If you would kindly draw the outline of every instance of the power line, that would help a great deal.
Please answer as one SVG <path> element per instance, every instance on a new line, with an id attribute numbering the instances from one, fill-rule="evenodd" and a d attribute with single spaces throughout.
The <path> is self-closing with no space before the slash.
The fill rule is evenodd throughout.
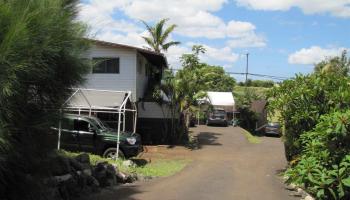
<path id="1" fill-rule="evenodd" d="M 288 77 L 284 77 L 271 75 L 261 74 L 248 73 L 232 72 L 227 72 L 225 73 L 236 75 L 245 75 L 247 74 L 251 76 L 263 77 L 268 78 L 282 80 L 290 79 Z"/>
<path id="2" fill-rule="evenodd" d="M 282 81 L 284 80 L 291 79 L 287 77 L 277 76 L 265 74 L 259 74 L 251 73 L 235 72 L 226 72 L 227 74 L 236 75 L 243 75 L 247 76 L 247 75 L 266 78 Z M 178 71 L 181 69 L 169 69 L 172 71 Z"/>

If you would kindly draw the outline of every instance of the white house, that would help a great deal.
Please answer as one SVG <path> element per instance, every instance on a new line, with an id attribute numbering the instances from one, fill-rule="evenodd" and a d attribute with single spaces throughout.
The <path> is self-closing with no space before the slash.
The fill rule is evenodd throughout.
<path id="1" fill-rule="evenodd" d="M 91 89 L 123 91 L 132 91 L 132 101 L 138 104 L 138 132 L 143 136 L 143 140 L 152 143 L 160 143 L 161 138 L 156 133 L 167 129 L 163 127 L 165 121 L 170 121 L 170 112 L 166 105 L 161 106 L 152 101 L 152 93 L 155 86 L 160 84 L 164 70 L 169 67 L 166 58 L 163 54 L 141 48 L 120 44 L 96 40 L 91 40 L 92 44 L 91 48 L 86 53 L 86 58 L 92 60 L 93 66 L 88 75 L 85 84 L 81 87 Z"/>

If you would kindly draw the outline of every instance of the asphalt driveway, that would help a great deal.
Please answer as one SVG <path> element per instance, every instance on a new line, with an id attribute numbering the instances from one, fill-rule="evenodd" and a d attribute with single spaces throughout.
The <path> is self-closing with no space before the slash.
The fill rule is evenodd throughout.
<path id="1" fill-rule="evenodd" d="M 168 200 L 195 200 L 199 199 L 203 200 L 256 200 L 292 200 L 297 198 L 289 196 L 289 191 L 285 190 L 281 179 L 278 175 L 286 164 L 283 152 L 283 144 L 279 138 L 269 137 L 261 137 L 261 144 L 250 144 L 242 133 L 240 128 L 228 127 L 213 127 L 201 126 L 196 128 L 192 129 L 198 136 L 199 144 L 199 149 L 191 152 L 192 156 L 193 162 L 182 171 L 174 176 L 156 179 L 148 182 L 140 182 L 128 185 L 118 186 L 117 190 L 114 190 L 94 198 L 108 200 L 122 199 L 153 200 L 157 199 Z"/>

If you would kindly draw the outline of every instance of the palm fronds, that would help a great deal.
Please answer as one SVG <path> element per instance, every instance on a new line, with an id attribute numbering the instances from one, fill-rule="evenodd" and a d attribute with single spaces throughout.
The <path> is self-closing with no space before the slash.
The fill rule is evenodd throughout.
<path id="1" fill-rule="evenodd" d="M 177 26 L 175 24 L 171 25 L 164 30 L 164 27 L 166 23 L 169 19 L 165 18 L 167 19 L 162 19 L 153 26 L 153 27 L 148 24 L 144 21 L 141 22 L 145 25 L 145 26 L 150 36 L 148 37 L 143 37 L 143 38 L 150 47 L 156 52 L 167 51 L 169 47 L 180 44 L 181 43 L 177 41 L 173 41 L 167 42 L 167 40 L 169 37 L 170 33 L 174 31 L 174 30 Z"/>

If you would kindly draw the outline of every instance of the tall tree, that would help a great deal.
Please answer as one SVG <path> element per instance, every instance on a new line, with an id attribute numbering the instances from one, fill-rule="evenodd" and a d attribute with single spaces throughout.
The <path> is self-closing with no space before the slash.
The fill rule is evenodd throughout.
<path id="1" fill-rule="evenodd" d="M 146 28 L 150 35 L 149 37 L 143 37 L 143 38 L 150 47 L 155 51 L 159 53 L 163 51 L 163 53 L 167 51 L 169 47 L 180 44 L 181 43 L 177 41 L 173 41 L 167 42 L 167 40 L 170 34 L 177 26 L 173 24 L 166 28 L 164 26 L 169 19 L 162 19 L 158 22 L 153 26 L 152 26 L 148 24 L 144 21 L 142 21 L 146 27 Z"/>
<path id="2" fill-rule="evenodd" d="M 319 63 L 315 65 L 314 70 L 317 73 L 331 73 L 343 76 L 348 76 L 350 71 L 350 58 L 347 57 L 347 52 L 345 49 L 340 56 L 332 57 L 332 58 L 322 61 Z"/>
<path id="3" fill-rule="evenodd" d="M 40 178 L 49 174 L 51 168 L 46 165 L 48 156 L 52 152 L 48 145 L 50 140 L 47 134 L 52 124 L 57 122 L 58 110 L 71 92 L 70 88 L 80 84 L 86 71 L 90 68 L 82 57 L 83 53 L 88 47 L 84 39 L 85 33 L 85 27 L 76 21 L 77 8 L 78 0 L 0 0 L 0 167 L 0 199 L 38 199 L 45 198 L 45 191 L 40 188 Z"/>

